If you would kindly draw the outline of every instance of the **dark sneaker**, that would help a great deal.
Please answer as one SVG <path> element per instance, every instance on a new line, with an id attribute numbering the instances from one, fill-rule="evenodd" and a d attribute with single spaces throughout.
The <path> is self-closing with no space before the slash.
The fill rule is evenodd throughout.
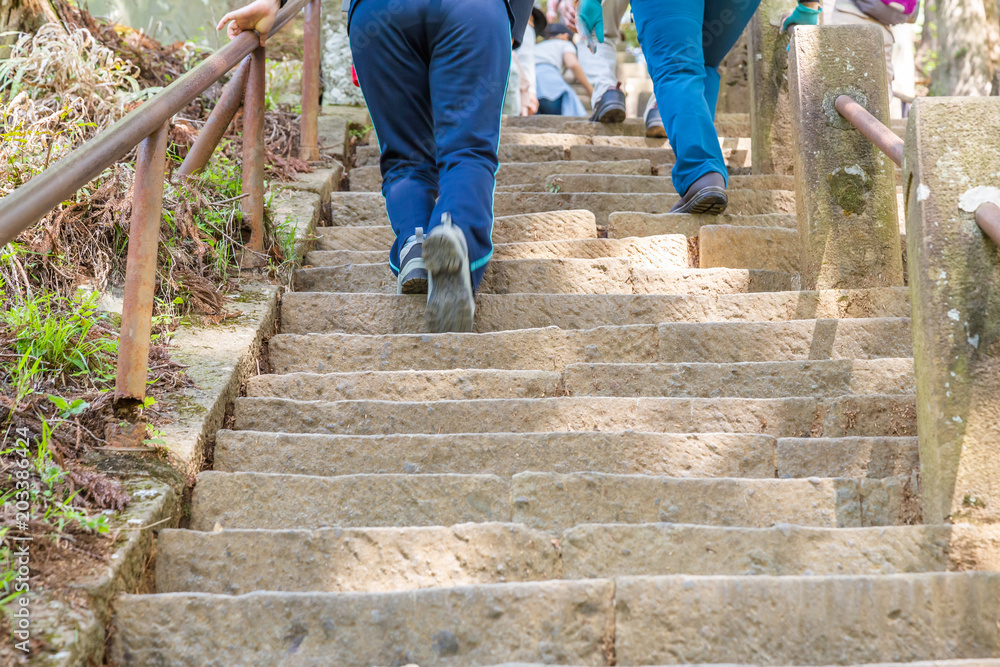
<path id="1" fill-rule="evenodd" d="M 428 272 L 428 298 L 425 313 L 425 321 L 428 331 L 433 333 L 472 331 L 475 307 L 467 245 L 463 232 L 453 224 L 450 213 L 444 213 L 440 225 L 431 230 L 425 241 L 423 258 Z"/>
<path id="2" fill-rule="evenodd" d="M 678 203 L 673 206 L 670 213 L 684 213 L 718 215 L 724 213 L 728 205 L 728 198 L 726 193 L 724 177 L 720 174 L 712 172 L 695 181 Z"/>
<path id="3" fill-rule="evenodd" d="M 626 117 L 625 94 L 618 88 L 607 90 L 600 98 L 590 118 L 591 121 L 606 123 L 620 123 L 624 121 Z"/>
<path id="4" fill-rule="evenodd" d="M 666 138 L 667 136 L 663 122 L 658 107 L 654 106 L 646 115 L 645 124 L 645 136 L 649 138 Z"/>
<path id="5" fill-rule="evenodd" d="M 400 269 L 397 280 L 398 286 L 398 294 L 423 294 L 428 292 L 428 275 L 422 255 L 422 248 L 424 240 L 423 228 L 416 228 L 416 234 L 407 240 L 400 253 Z"/>

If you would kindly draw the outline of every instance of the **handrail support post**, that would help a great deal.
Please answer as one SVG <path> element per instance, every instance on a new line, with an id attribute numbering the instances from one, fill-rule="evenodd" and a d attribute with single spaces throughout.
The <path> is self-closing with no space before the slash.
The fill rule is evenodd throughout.
<path id="1" fill-rule="evenodd" d="M 265 153 L 264 140 L 266 68 L 266 48 L 260 45 L 252 54 L 245 95 L 244 110 L 242 180 L 242 206 L 243 222 L 250 230 L 250 237 L 240 264 L 245 268 L 264 266 L 264 165 Z"/>
<path id="2" fill-rule="evenodd" d="M 140 143 L 139 147 L 132 201 L 132 208 L 117 367 L 115 405 L 141 404 L 145 397 L 155 285 L 169 125 L 165 124 Z"/>
<path id="3" fill-rule="evenodd" d="M 319 98 L 320 94 L 321 32 L 321 0 L 311 0 L 305 9 L 304 48 L 302 83 L 302 110 L 300 122 L 300 159 L 307 162 L 319 161 L 318 132 Z"/>

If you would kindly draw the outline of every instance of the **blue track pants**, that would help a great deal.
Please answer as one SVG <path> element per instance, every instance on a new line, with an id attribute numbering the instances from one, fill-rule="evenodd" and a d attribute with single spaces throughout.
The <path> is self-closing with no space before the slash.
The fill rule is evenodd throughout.
<path id="1" fill-rule="evenodd" d="M 504 0 L 353 0 L 349 17 L 350 41 L 356 69 L 381 150 L 382 191 L 390 221 L 397 238 L 389 255 L 393 272 L 399 271 L 399 251 L 418 226 L 426 232 L 439 224 L 443 213 L 450 212 L 454 223 L 464 231 L 467 240 L 474 288 L 478 284 L 492 255 L 493 200 L 502 108 L 511 61 L 511 29 Z"/>
<path id="2" fill-rule="evenodd" d="M 719 94 L 720 78 L 717 68 L 735 44 L 759 5 L 760 0 L 631 0 L 640 43 L 652 78 L 660 113 L 676 159 L 672 174 L 675 190 L 683 195 L 697 179 L 712 171 L 729 179 L 714 124 L 715 111 Z"/>

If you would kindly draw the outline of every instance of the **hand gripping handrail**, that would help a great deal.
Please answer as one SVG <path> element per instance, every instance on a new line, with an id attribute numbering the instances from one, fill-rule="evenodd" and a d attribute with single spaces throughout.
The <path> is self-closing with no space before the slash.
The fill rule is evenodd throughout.
<path id="1" fill-rule="evenodd" d="M 848 95 L 840 95 L 835 101 L 836 110 L 898 166 L 902 166 L 904 147 L 904 141 Z M 975 213 L 975 220 L 983 232 L 996 243 L 1000 245 L 1000 208 L 995 204 L 987 202 L 979 206 Z"/>
<path id="2" fill-rule="evenodd" d="M 139 145 L 134 190 L 115 394 L 116 404 L 133 404 L 144 400 L 159 232 L 169 119 L 244 60 L 192 149 L 193 155 L 178 172 L 193 175 L 207 163 L 244 98 L 246 111 L 243 142 L 243 220 L 252 229 L 248 246 L 250 264 L 259 263 L 263 245 L 263 118 L 265 86 L 265 51 L 256 32 L 244 32 L 129 114 L 7 196 L 0 200 L 0 248 L 8 243 Z M 318 127 L 321 0 L 289 0 L 277 16 L 271 35 L 279 32 L 306 6 L 300 157 L 305 160 L 318 160 Z"/>

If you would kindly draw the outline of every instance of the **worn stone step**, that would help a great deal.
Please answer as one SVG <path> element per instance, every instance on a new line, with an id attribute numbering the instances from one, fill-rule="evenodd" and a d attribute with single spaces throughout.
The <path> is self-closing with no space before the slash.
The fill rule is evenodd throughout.
<path id="1" fill-rule="evenodd" d="M 930 573 L 886 575 L 803 577 L 624 577 L 616 580 L 616 656 L 620 665 L 672 663 L 681 658 L 690 663 L 739 663 L 781 665 L 840 664 L 989 657 L 1000 654 L 1000 610 L 995 603 L 1000 595 L 1000 573 Z"/>
<path id="2" fill-rule="evenodd" d="M 247 380 L 246 396 L 280 396 L 296 400 L 403 400 L 412 401 L 496 398 L 538 398 L 564 395 L 562 372 L 480 369 L 459 370 L 370 371 L 322 374 L 298 373 L 281 375 L 269 374 L 256 376 Z"/>
<path id="3" fill-rule="evenodd" d="M 185 530 L 167 530 L 160 532 L 157 544 L 156 590 L 160 593 L 189 592 L 239 595 L 261 590 L 292 592 L 379 592 L 485 584 L 539 581 L 561 579 L 562 559 L 552 535 L 517 524 L 472 523 L 449 526 L 398 528 L 333 528 L 314 530 L 230 530 L 214 533 Z"/>
<path id="4" fill-rule="evenodd" d="M 671 148 L 599 145 L 575 145 L 568 149 L 568 160 L 578 160 L 601 161 L 647 159 L 658 173 L 667 171 L 663 167 L 675 164 L 675 156 Z M 739 174 L 751 168 L 751 148 L 749 139 L 723 139 L 722 144 L 722 154 L 730 173 Z"/>
<path id="5" fill-rule="evenodd" d="M 273 373 L 309 372 L 321 373 L 374 370 L 386 371 L 416 369 L 439 370 L 486 368 L 490 369 L 562 371 L 567 364 L 576 362 L 609 361 L 651 362 L 659 360 L 657 325 L 601 327 L 593 329 L 565 330 L 554 327 L 476 334 L 455 333 L 431 335 L 411 334 L 399 335 L 308 334 L 304 335 L 278 334 L 269 340 L 269 355 Z"/>
<path id="6" fill-rule="evenodd" d="M 529 259 L 495 260 L 490 262 L 478 290 L 480 294 L 633 294 L 632 279 L 632 265 L 627 259 L 617 258 L 597 259 Z M 294 275 L 295 290 L 299 292 L 343 292 L 396 294 L 397 282 L 387 263 L 374 264 L 352 264 L 340 266 L 299 269 Z M 672 258 L 668 255 L 664 259 L 664 264 L 670 267 Z M 684 256 L 684 266 L 688 259 Z"/>
<path id="7" fill-rule="evenodd" d="M 553 173 L 568 174 L 607 174 L 649 176 L 653 173 L 649 160 L 613 161 L 580 161 L 562 160 L 542 162 L 517 162 L 501 164 L 496 176 L 498 187 L 530 183 L 544 188 L 545 178 Z M 350 172 L 349 179 L 351 190 L 357 192 L 376 192 L 381 189 L 382 179 L 379 165 L 353 168 Z"/>
<path id="8" fill-rule="evenodd" d="M 577 363 L 726 363 L 837 359 L 873 359 L 905 357 L 913 352 L 909 318 L 884 319 L 818 320 L 771 323 L 711 323 L 615 326 L 590 329 L 565 330 L 554 327 L 479 334 L 448 334 L 428 335 L 278 334 L 269 340 L 269 357 L 273 373 L 313 372 L 318 373 L 379 371 L 477 369 L 539 370 L 561 372 L 567 365 Z"/>
<path id="9" fill-rule="evenodd" d="M 884 498 L 886 488 L 898 496 L 902 490 L 884 485 L 885 480 L 869 480 L 863 489 L 856 479 L 784 479 L 682 478 L 594 473 L 521 473 L 509 478 L 487 475 L 352 475 L 329 477 L 258 473 L 201 472 L 192 500 L 191 529 L 203 531 L 222 529 L 312 529 L 328 527 L 390 527 L 448 525 L 467 522 L 512 522 L 543 530 L 558 530 L 585 523 L 688 523 L 725 526 L 764 527 L 785 523 L 824 527 L 883 525 L 899 521 Z"/>
<path id="10" fill-rule="evenodd" d="M 571 582 L 559 581 L 460 587 L 371 594 L 345 593 L 291 593 L 259 592 L 241 596 L 182 593 L 122 596 L 116 603 L 114 642 L 110 657 L 124 667 L 228 665 L 336 665 L 340 667 L 362 667 L 414 663 L 429 667 L 449 665 L 490 665 L 509 660 L 533 662 L 556 659 L 565 664 L 603 665 L 613 643 L 613 582 L 605 580 Z"/>
<path id="11" fill-rule="evenodd" d="M 916 435 L 916 412 L 914 395 L 852 395 L 829 399 L 797 397 L 779 399 L 567 397 L 524 399 L 491 399 L 418 402 L 366 400 L 322 401 L 298 401 L 273 397 L 236 398 L 234 429 L 277 432 L 370 435 L 401 433 L 523 433 L 557 431 L 628 430 L 673 433 L 766 433 L 777 437 L 908 436 Z"/>
<path id="12" fill-rule="evenodd" d="M 847 667 L 1000 667 L 1000 659 L 958 659 L 954 660 L 942 660 L 887 663 L 886 662 L 857 664 Z M 491 667 L 545 667 L 540 663 L 529 663 L 520 662 L 516 663 L 504 663 L 500 665 L 494 665 Z M 716 664 L 712 665 L 700 663 L 704 667 L 759 667 L 748 665 L 738 665 L 731 663 L 723 665 Z M 682 667 L 681 665 L 662 665 L 658 667 Z"/>
<path id="13" fill-rule="evenodd" d="M 592 211 L 598 225 L 607 224 L 610 214 L 623 211 L 640 211 L 666 214 L 679 198 L 676 194 L 560 193 L 523 193 L 497 192 L 494 198 L 494 213 L 500 217 L 531 213 L 543 213 L 572 210 Z M 386 226 L 388 222 L 384 201 L 379 193 L 334 193 L 331 198 L 331 217 L 334 226 Z M 729 213 L 735 215 L 752 215 L 782 213 L 795 213 L 795 193 L 775 190 L 734 190 L 729 195 Z M 518 240 L 536 240 L 523 238 Z"/>
<path id="14" fill-rule="evenodd" d="M 493 233 L 493 241 L 497 244 L 546 241 L 559 242 L 568 239 L 597 239 L 596 221 L 593 212 L 582 210 L 568 210 L 555 212 L 546 212 L 496 217 Z M 334 226 L 317 228 L 319 250 L 356 250 L 388 252 L 395 239 L 392 229 L 387 224 L 382 226 Z M 351 213 L 355 205 L 366 206 L 372 203 L 368 194 L 359 199 L 351 197 L 337 200 L 335 211 L 343 219 L 353 219 L 356 213 Z"/>
<path id="15" fill-rule="evenodd" d="M 778 440 L 777 459 L 777 475 L 781 478 L 818 476 L 825 477 L 880 478 L 915 474 L 920 464 L 917 437 L 841 437 L 837 438 L 783 438 Z"/>
<path id="16" fill-rule="evenodd" d="M 505 116 L 502 121 L 502 131 L 511 130 L 521 132 L 527 129 L 550 132 L 562 132 L 589 135 L 620 136 L 645 136 L 645 124 L 643 118 L 630 118 L 621 123 L 609 124 L 593 122 L 560 116 L 536 115 L 527 117 L 513 116 Z M 716 116 L 716 132 L 721 136 L 731 136 L 746 137 L 750 136 L 750 122 L 748 114 L 721 113 Z"/>
<path id="17" fill-rule="evenodd" d="M 531 162 L 560 161 L 567 157 L 563 146 L 553 145 L 523 145 L 506 143 L 499 146 L 498 151 L 498 156 L 501 163 L 520 162 Z M 355 163 L 357 167 L 379 166 L 380 153 L 377 146 L 360 146 L 357 148 Z"/>
<path id="18" fill-rule="evenodd" d="M 984 552 L 997 543 L 998 530 L 968 526 L 903 526 L 868 528 L 816 528 L 787 525 L 769 528 L 738 528 L 676 524 L 587 524 L 566 529 L 554 540 L 551 534 L 517 524 L 475 523 L 444 527 L 374 528 L 329 528 L 313 530 L 227 530 L 219 532 L 163 530 L 157 542 L 156 586 L 159 593 L 188 592 L 240 595 L 262 590 L 292 592 L 380 592 L 484 584 L 682 574 L 702 576 L 755 576 L 891 574 L 973 569 L 982 562 L 955 563 L 949 558 L 952 541 Z"/>
<path id="19" fill-rule="evenodd" d="M 521 242 L 517 243 L 498 243 L 494 245 L 494 260 L 553 259 L 595 259 L 616 257 L 629 260 L 635 268 L 662 269 L 668 267 L 687 267 L 689 263 L 689 248 L 687 238 L 681 235 L 662 235 L 664 236 L 622 239 L 586 238 Z M 387 250 L 361 252 L 362 251 L 313 251 L 308 254 L 307 262 L 313 266 L 334 266 L 353 263 L 378 263 L 386 260 Z"/>
<path id="20" fill-rule="evenodd" d="M 672 146 L 667 138 L 651 138 L 644 136 L 597 134 L 584 134 L 568 132 L 519 132 L 512 130 L 501 132 L 500 146 L 511 144 L 524 145 L 559 146 L 566 150 L 576 146 L 609 146 L 618 147 L 668 149 Z M 750 145 L 750 139 L 745 137 L 720 135 L 719 140 L 720 146 L 731 149 L 746 148 Z"/>
<path id="21" fill-rule="evenodd" d="M 580 174 L 567 171 L 547 176 L 542 183 L 533 184 L 541 191 L 574 193 L 579 192 L 651 193 L 676 193 L 671 179 L 661 176 L 609 174 L 594 172 Z M 732 176 L 729 180 L 729 192 L 743 190 L 765 191 L 770 190 L 795 192 L 794 177 L 773 175 L 750 175 L 746 176 Z"/>
<path id="22" fill-rule="evenodd" d="M 804 396 L 833 397 L 850 394 L 913 394 L 915 390 L 912 359 L 889 359 L 867 360 L 842 359 L 838 360 L 733 363 L 635 364 L 598 363 L 568 365 L 565 372 L 565 393 L 571 396 L 627 396 L 773 398 Z"/>
<path id="23" fill-rule="evenodd" d="M 890 526 L 859 528 L 831 528 L 788 525 L 760 528 L 726 527 L 657 523 L 653 524 L 592 524 L 575 526 L 563 531 L 560 538 L 562 575 L 566 579 L 589 579 L 607 577 L 681 575 L 708 576 L 879 575 L 957 570 L 990 569 L 996 561 L 989 552 L 998 542 L 1000 531 L 993 527 L 953 526 Z M 983 560 L 964 563 L 951 559 L 952 547 L 959 545 L 964 550 L 982 555 Z M 214 538 L 214 542 L 225 543 L 223 538 Z"/>
<path id="24" fill-rule="evenodd" d="M 619 325 L 672 322 L 779 321 L 801 319 L 896 317 L 909 317 L 909 291 L 905 288 L 874 288 L 861 290 L 827 290 L 815 292 L 768 292 L 711 296 L 691 295 L 608 295 L 548 294 L 478 295 L 474 328 L 478 332 L 557 326 L 568 329 L 585 329 L 615 324 Z M 345 294 L 341 293 L 293 292 L 282 297 L 282 333 L 347 333 L 370 334 L 418 333 L 424 331 L 425 295 Z"/>
<path id="25" fill-rule="evenodd" d="M 775 478 L 779 472 L 775 461 L 776 439 L 763 434 L 671 434 L 630 431 L 580 432 L 386 435 L 366 436 L 275 433 L 221 430 L 218 435 L 215 453 L 215 470 L 234 472 L 283 472 L 292 474 L 321 475 L 410 473 L 425 474 L 460 473 L 508 476 L 527 471 L 569 472 L 580 471 L 689 477 Z M 790 446 L 791 473 L 801 469 L 799 448 Z M 852 470 L 864 472 L 863 462 L 855 461 Z"/>
<path id="26" fill-rule="evenodd" d="M 742 226 L 796 230 L 797 220 L 795 214 L 729 215 L 714 216 L 708 215 L 670 214 L 654 214 L 624 211 L 612 213 L 608 216 L 608 238 L 625 238 L 680 234 L 689 237 L 697 238 L 702 227 L 718 225 Z"/>
<path id="27" fill-rule="evenodd" d="M 912 332 L 909 318 L 897 318 L 795 320 L 784 322 L 665 323 L 658 328 L 660 360 L 667 363 L 707 362 L 715 363 L 839 359 L 907 358 L 912 356 Z"/>
<path id="28" fill-rule="evenodd" d="M 636 269 L 630 260 L 618 258 L 588 259 L 495 259 L 488 265 L 478 294 L 685 294 L 714 295 L 753 292 L 779 292 L 799 287 L 801 283 L 798 274 L 742 269 Z M 393 294 L 397 293 L 397 281 L 387 263 L 376 263 L 304 268 L 293 273 L 296 292 L 327 292 Z M 687 262 L 687 245 L 684 237 L 675 237 L 683 241 L 656 262 L 666 267 Z M 652 257 L 643 257 L 643 264 L 654 263 Z"/>
<path id="29" fill-rule="evenodd" d="M 797 230 L 766 227 L 712 225 L 700 227 L 699 235 L 700 266 L 704 268 L 739 268 L 788 272 L 798 272 L 802 250 L 799 234 Z"/>

